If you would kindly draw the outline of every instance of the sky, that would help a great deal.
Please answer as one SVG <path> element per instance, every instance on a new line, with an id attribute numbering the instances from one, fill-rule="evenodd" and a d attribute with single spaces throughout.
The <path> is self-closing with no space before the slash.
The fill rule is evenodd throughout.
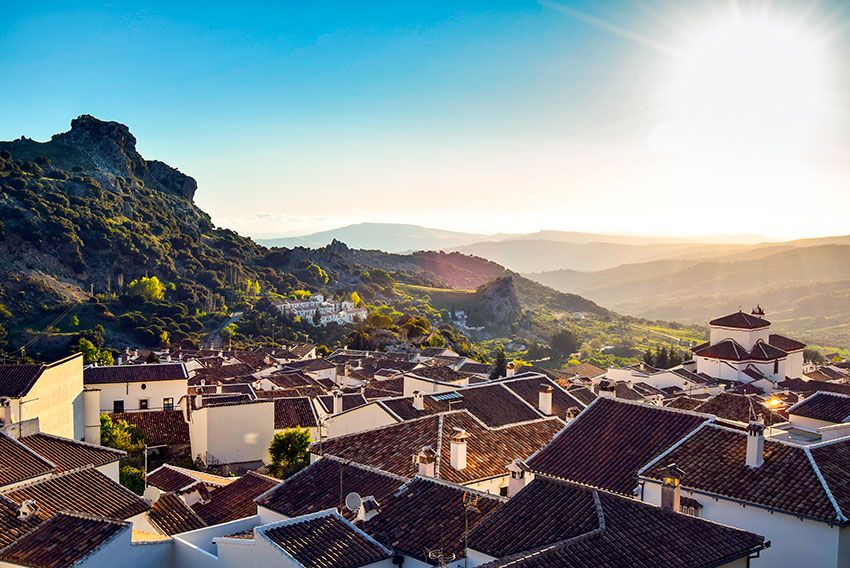
<path id="1" fill-rule="evenodd" d="M 80 2 L 19 2 L 4 6 L 0 33 L 0 140 L 26 136 L 40 141 L 68 129 L 71 118 L 85 113 L 129 125 L 145 158 L 161 160 L 198 179 L 197 203 L 219 224 L 251 236 L 299 235 L 364 221 L 410 223 L 475 233 L 528 232 L 545 229 L 628 234 L 690 235 L 754 233 L 777 239 L 849 233 L 850 185 L 850 1 L 697 0 L 416 2 Z"/>

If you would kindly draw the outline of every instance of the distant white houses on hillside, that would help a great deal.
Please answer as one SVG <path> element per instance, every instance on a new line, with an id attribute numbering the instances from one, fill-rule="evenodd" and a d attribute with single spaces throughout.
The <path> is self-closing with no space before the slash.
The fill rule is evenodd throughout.
<path id="1" fill-rule="evenodd" d="M 326 298 L 320 294 L 314 294 L 309 299 L 285 301 L 276 304 L 277 309 L 282 313 L 297 316 L 310 324 L 324 326 L 330 323 L 345 324 L 364 320 L 368 314 L 366 308 L 357 308 L 351 300 L 334 301 Z M 319 315 L 319 322 L 314 321 L 317 311 Z"/>

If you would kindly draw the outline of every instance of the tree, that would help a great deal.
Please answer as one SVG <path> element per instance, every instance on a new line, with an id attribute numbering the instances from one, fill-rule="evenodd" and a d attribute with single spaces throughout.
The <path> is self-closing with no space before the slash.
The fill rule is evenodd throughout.
<path id="1" fill-rule="evenodd" d="M 507 376 L 507 360 L 505 352 L 503 348 L 499 347 L 496 352 L 496 355 L 494 367 L 491 371 L 489 376 L 490 380 L 494 380 Z"/>
<path id="2" fill-rule="evenodd" d="M 145 443 L 145 439 L 139 427 L 124 420 L 113 421 L 111 417 L 107 414 L 102 414 L 100 419 L 101 441 L 101 445 L 121 450 L 130 453 L 138 452 L 144 449 Z"/>
<path id="3" fill-rule="evenodd" d="M 166 288 L 155 275 L 151 277 L 144 277 L 131 281 L 127 286 L 127 293 L 130 295 L 140 296 L 147 300 L 163 300 Z"/>
<path id="4" fill-rule="evenodd" d="M 70 325 L 75 328 L 80 326 L 80 322 L 78 316 L 75 315 L 71 317 L 70 321 Z"/>
<path id="5" fill-rule="evenodd" d="M 812 348 L 805 348 L 803 353 L 805 361 L 817 365 L 823 365 L 826 361 L 825 357 L 821 352 L 816 349 Z"/>
<path id="6" fill-rule="evenodd" d="M 220 332 L 220 335 L 223 340 L 228 340 L 235 336 L 237 331 L 238 327 L 235 323 L 231 322 L 231 323 L 223 327 Z"/>
<path id="7" fill-rule="evenodd" d="M 329 277 L 326 271 L 318 265 L 314 263 L 312 263 L 307 267 L 307 271 L 316 283 L 320 285 L 326 285 L 329 281 Z"/>
<path id="8" fill-rule="evenodd" d="M 306 467 L 309 462 L 308 448 L 311 442 L 311 438 L 309 430 L 305 428 L 293 428 L 276 433 L 269 447 L 270 463 L 269 470 L 272 475 L 279 478 L 285 478 Z"/>
<path id="9" fill-rule="evenodd" d="M 577 351 L 578 351 L 580 344 L 578 339 L 573 332 L 568 329 L 560 329 L 553 334 L 550 344 L 553 353 L 557 356 L 567 356 Z"/>
<path id="10" fill-rule="evenodd" d="M 79 338 L 78 345 L 76 351 L 83 353 L 84 359 L 84 364 L 93 364 L 101 366 L 108 366 L 114 364 L 114 357 L 109 349 L 96 347 L 92 342 L 85 338 Z"/>
<path id="11" fill-rule="evenodd" d="M 362 300 L 358 292 L 356 291 L 355 291 L 351 293 L 350 297 L 351 301 L 355 306 L 359 306 L 362 302 Z"/>
<path id="12" fill-rule="evenodd" d="M 142 495 L 144 493 L 145 483 L 145 474 L 141 469 L 128 465 L 120 466 L 119 473 L 119 480 L 120 484 L 129 489 L 138 495 Z"/>
<path id="13" fill-rule="evenodd" d="M 170 344 L 170 336 L 168 331 L 164 330 L 160 333 L 159 337 L 160 343 L 163 347 L 168 347 Z"/>

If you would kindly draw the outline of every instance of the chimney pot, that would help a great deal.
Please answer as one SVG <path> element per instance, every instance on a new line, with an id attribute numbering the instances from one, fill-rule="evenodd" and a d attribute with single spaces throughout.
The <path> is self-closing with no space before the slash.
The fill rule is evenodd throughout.
<path id="1" fill-rule="evenodd" d="M 430 477 L 434 477 L 435 473 L 435 465 L 436 453 L 431 446 L 424 446 L 413 458 L 414 463 L 418 465 L 418 474 L 421 476 Z"/>
<path id="2" fill-rule="evenodd" d="M 413 408 L 419 411 L 424 411 L 425 407 L 424 406 L 424 396 L 422 392 L 418 391 L 413 391 Z"/>
<path id="3" fill-rule="evenodd" d="M 674 463 L 668 465 L 664 470 L 661 494 L 661 507 L 670 510 L 677 512 L 681 512 L 681 482 L 684 472 Z"/>
<path id="4" fill-rule="evenodd" d="M 764 464 L 764 424 L 760 421 L 751 421 L 747 429 L 746 461 L 746 465 L 753 468 L 757 468 Z"/>
<path id="5" fill-rule="evenodd" d="M 332 392 L 333 396 L 333 414 L 336 415 L 342 413 L 343 409 L 343 394 L 340 390 L 336 390 Z"/>
<path id="6" fill-rule="evenodd" d="M 455 427 L 450 439 L 450 458 L 451 466 L 457 470 L 464 470 L 467 466 L 467 441 L 470 436 L 464 429 Z"/>
<path id="7" fill-rule="evenodd" d="M 539 386 L 539 394 L 538 407 L 541 413 L 545 415 L 552 415 L 552 407 L 553 389 L 551 385 L 544 383 Z"/>

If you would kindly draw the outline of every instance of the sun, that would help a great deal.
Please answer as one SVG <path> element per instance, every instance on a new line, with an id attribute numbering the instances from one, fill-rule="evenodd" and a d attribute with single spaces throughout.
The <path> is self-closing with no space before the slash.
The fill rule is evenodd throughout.
<path id="1" fill-rule="evenodd" d="M 664 105 L 666 119 L 652 135 L 650 145 L 665 152 L 738 155 L 748 157 L 800 151 L 810 137 L 826 105 L 826 61 L 817 38 L 808 36 L 800 25 L 765 16 L 750 18 L 740 16 L 714 22 L 688 35 L 689 39 L 677 52 Z"/>

